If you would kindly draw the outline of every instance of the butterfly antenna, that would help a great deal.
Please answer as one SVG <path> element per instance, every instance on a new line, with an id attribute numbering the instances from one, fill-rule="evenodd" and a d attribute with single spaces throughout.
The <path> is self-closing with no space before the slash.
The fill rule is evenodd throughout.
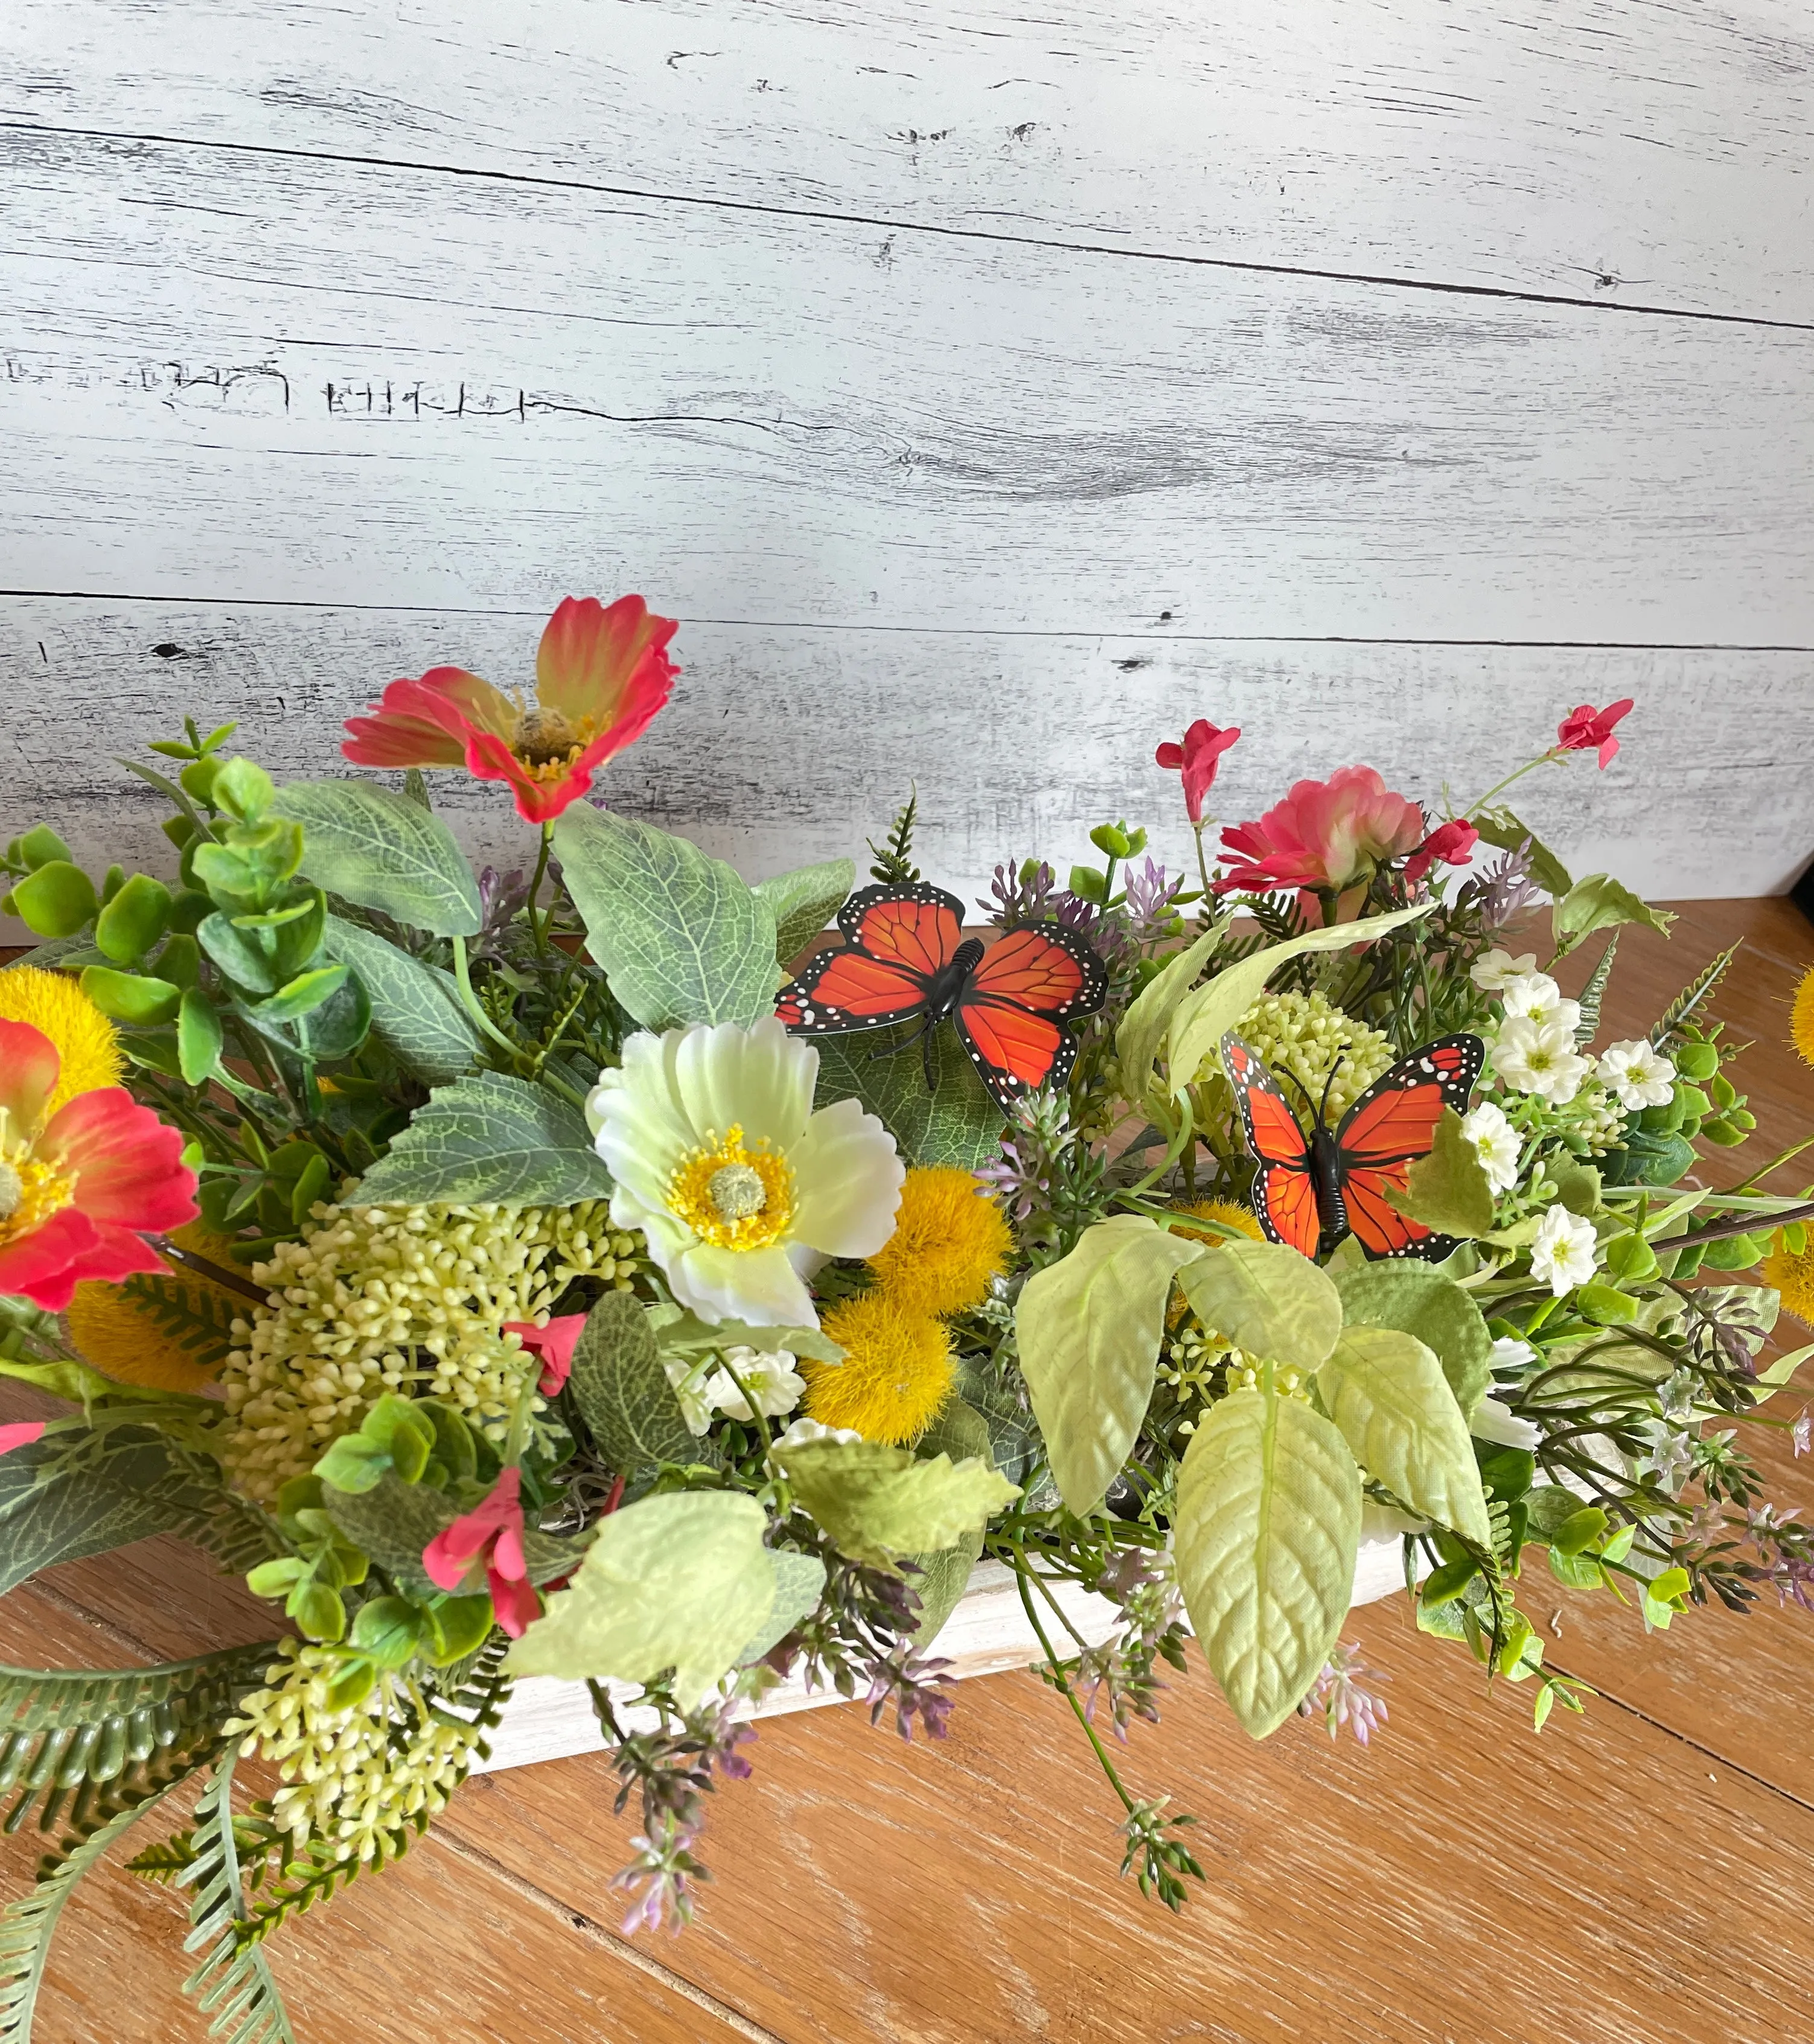
<path id="1" fill-rule="evenodd" d="M 1321 1100 L 1316 1110 L 1319 1123 L 1324 1127 L 1328 1127 L 1327 1113 L 1327 1105 L 1335 1079 L 1339 1070 L 1347 1055 L 1347 1046 L 1339 1054 L 1327 1078 Z"/>

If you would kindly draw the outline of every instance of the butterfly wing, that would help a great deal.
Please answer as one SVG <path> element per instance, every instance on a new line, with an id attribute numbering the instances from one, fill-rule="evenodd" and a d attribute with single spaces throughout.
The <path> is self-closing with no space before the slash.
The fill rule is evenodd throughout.
<path id="1" fill-rule="evenodd" d="M 1266 1239 L 1314 1258 L 1322 1233 L 1309 1143 L 1284 1095 L 1251 1048 L 1232 1032 L 1223 1038 L 1222 1055 L 1240 1113 L 1245 1138 L 1257 1164 L 1253 1195 L 1255 1212 Z"/>
<path id="2" fill-rule="evenodd" d="M 1361 1096 L 1343 1120 L 1336 1139 L 1342 1190 L 1351 1227 L 1370 1258 L 1414 1257 L 1437 1262 L 1452 1253 L 1459 1239 L 1435 1232 L 1393 1207 L 1386 1194 L 1406 1187 L 1410 1162 L 1428 1155 L 1444 1108 L 1464 1114 L 1484 1061 L 1484 1044 L 1478 1036 L 1458 1034 L 1422 1047 L 1393 1066 Z"/>
<path id="3" fill-rule="evenodd" d="M 809 1035 L 877 1028 L 905 1020 L 922 1009 L 934 977 L 955 955 L 961 939 L 962 903 L 944 890 L 920 883 L 904 886 L 871 886 L 851 896 L 836 919 L 847 943 L 820 953 L 776 997 L 776 1013 L 791 1032 Z"/>
<path id="4" fill-rule="evenodd" d="M 1029 1090 L 1063 1082 L 1076 1058 L 1078 1044 L 1060 1025 L 1064 1020 L 1099 1009 L 1106 993 L 1107 973 L 1104 963 L 1080 933 L 1055 924 L 1022 925 L 1002 937 L 984 953 L 964 982 L 954 1016 L 959 1037 L 997 1104 L 1006 1108 Z"/>

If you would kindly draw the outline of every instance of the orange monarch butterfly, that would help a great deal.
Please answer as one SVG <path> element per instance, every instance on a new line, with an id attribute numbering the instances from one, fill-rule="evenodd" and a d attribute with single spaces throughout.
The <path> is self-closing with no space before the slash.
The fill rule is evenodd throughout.
<path id="1" fill-rule="evenodd" d="M 963 903 L 943 889 L 920 883 L 870 886 L 851 895 L 836 919 L 846 945 L 818 954 L 776 997 L 776 1012 L 791 1032 L 809 1035 L 873 1029 L 919 1017 L 921 1027 L 897 1048 L 920 1041 L 928 1089 L 932 1086 L 932 1033 L 947 1016 L 995 1101 L 1006 1111 L 1024 1093 L 1065 1080 L 1076 1057 L 1078 1044 L 1060 1024 L 1100 1008 L 1106 993 L 1107 968 L 1081 934 L 1052 921 L 1020 926 L 990 945 L 962 935 Z"/>
<path id="2" fill-rule="evenodd" d="M 1369 1258 L 1413 1257 L 1438 1262 L 1454 1251 L 1459 1239 L 1435 1232 L 1389 1204 L 1386 1191 L 1406 1188 L 1409 1163 L 1428 1154 L 1444 1108 L 1464 1114 L 1484 1061 L 1484 1044 L 1473 1035 L 1448 1035 L 1417 1049 L 1393 1065 L 1358 1098 L 1333 1132 L 1324 1120 L 1328 1085 L 1321 1104 L 1312 1103 L 1315 1127 L 1307 1139 L 1282 1091 L 1251 1047 L 1232 1031 L 1222 1039 L 1223 1057 L 1239 1105 L 1247 1144 L 1257 1162 L 1253 1204 L 1266 1237 L 1311 1258 L 1333 1248 L 1351 1229 Z"/>

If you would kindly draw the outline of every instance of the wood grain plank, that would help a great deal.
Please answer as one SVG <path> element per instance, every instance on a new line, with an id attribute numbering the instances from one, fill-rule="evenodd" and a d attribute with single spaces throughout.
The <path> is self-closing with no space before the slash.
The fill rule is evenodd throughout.
<path id="1" fill-rule="evenodd" d="M 1623 753 L 1605 774 L 1583 758 L 1519 785 L 1520 813 L 1581 871 L 1609 869 L 1656 898 L 1715 888 L 1762 893 L 1786 885 L 1814 851 L 1814 655 L 1459 647 L 1246 644 L 1203 639 L 1155 619 L 1145 634 L 1082 636 L 684 624 L 674 651 L 684 670 L 670 708 L 598 784 L 613 805 L 691 836 L 755 878 L 817 858 L 855 855 L 917 781 L 921 863 L 967 898 L 984 894 L 994 863 L 1039 849 L 1063 871 L 1090 851 L 1088 829 L 1118 815 L 1152 826 L 1155 856 L 1177 867 L 1191 860 L 1175 778 L 1153 765 L 1154 744 L 1201 714 L 1244 733 L 1223 763 L 1214 807 L 1226 819 L 1258 815 L 1294 779 L 1365 758 L 1409 794 L 1434 802 L 1445 774 L 1458 801 L 1466 801 L 1544 743 L 1565 708 L 1636 697 Z M 114 763 L 193 713 L 206 726 L 239 717 L 240 743 L 282 779 L 336 771 L 340 724 L 396 676 L 452 662 L 509 686 L 528 678 L 541 617 L 0 597 L 0 838 L 45 819 L 99 870 L 116 857 L 162 874 L 172 869 L 159 799 Z M 498 789 L 439 775 L 435 797 L 477 859 L 508 870 L 533 856 L 524 828 Z M 612 594 L 619 585 L 596 577 L 575 587 Z"/>
<path id="2" fill-rule="evenodd" d="M 10 130 L 0 136 L 9 486 L 0 525 L 10 589 L 355 604 L 532 608 L 573 586 L 644 586 L 689 618 L 1118 632 L 1172 623 L 1214 635 L 1794 646 L 1814 644 L 1814 603 L 1801 539 L 1814 507 L 1814 333 L 1450 296 L 991 241 L 886 235 L 878 229 L 353 163 Z"/>
<path id="3" fill-rule="evenodd" d="M 1081 0 L 1028 10 L 1016 0 L 897 0 L 886 10 L 849 0 L 783 7 L 750 0 L 651 6 L 554 0 L 505 17 L 477 0 L 434 8 L 313 0 L 193 0 L 177 13 L 127 0 L 15 0 L 0 66 L 0 118 L 47 126 L 200 137 L 245 146 L 421 163 L 1009 237 L 1119 246 L 1216 260 L 1360 272 L 1787 319 L 1814 320 L 1807 232 L 1814 36 L 1794 0 L 1744 0 L 1718 9 L 1562 0 L 1540 13 L 1499 5 L 1460 11 L 1435 0 L 1224 6 L 1210 17 L 1169 0 L 1134 0 L 1109 10 Z"/>

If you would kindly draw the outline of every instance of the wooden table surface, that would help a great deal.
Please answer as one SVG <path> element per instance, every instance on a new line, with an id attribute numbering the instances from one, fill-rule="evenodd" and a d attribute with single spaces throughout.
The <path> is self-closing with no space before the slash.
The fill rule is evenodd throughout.
<path id="1" fill-rule="evenodd" d="M 1259 1747 L 1241 1734 L 1200 1667 L 1172 1685 L 1160 1727 L 1136 1727 L 1124 1758 L 1131 1785 L 1194 1811 L 1208 1882 L 1177 1919 L 1115 1877 L 1114 1807 L 1058 1700 L 1023 1674 L 967 1683 L 945 1743 L 906 1746 L 853 1708 L 821 1710 L 763 1725 L 752 1779 L 720 1792 L 705 1842 L 717 1877 L 690 1932 L 625 1941 L 608 1878 L 627 1854 L 601 1758 L 555 1762 L 471 1783 L 404 1862 L 284 1931 L 271 1950 L 302 2044 L 559 2044 L 785 2040 L 785 2044 L 1010 2044 L 1336 2040 L 1351 2044 L 1810 2044 L 1814 2025 L 1814 1731 L 1804 1686 L 1814 1675 L 1814 1618 L 1793 1610 L 1693 1612 L 1647 1639 L 1635 1616 L 1538 1577 L 1527 1581 L 1553 1665 L 1598 1687 L 1585 1721 L 1560 1713 L 1534 1736 L 1526 1692 L 1485 1685 L 1466 1657 L 1416 1634 L 1401 1597 L 1357 1613 L 1347 1631 L 1391 1677 L 1389 1722 L 1367 1751 L 1297 1720 Z M 263 1635 L 267 1612 L 186 1550 L 159 1542 L 59 1570 L 0 1600 L 0 1659 L 29 1665 L 113 1666 Z M 1745 937 L 1741 970 L 1717 1007 L 1755 1047 L 1739 1070 L 1761 1124 L 1733 1177 L 1806 1128 L 1814 1082 L 1785 1045 L 1789 995 L 1814 956 L 1814 930 L 1781 900 L 1687 904 L 1672 943 L 1628 932 L 1608 1020 L 1634 1031 L 1722 944 Z M 65 1915 L 39 2010 L 40 2044 L 201 2039 L 206 2024 L 182 1999 L 178 1904 L 110 1869 L 90 1879 Z M 1753 1429 L 1782 1502 L 1814 1503 L 1810 1469 Z M 33 1843 L 0 1841 L 0 1878 L 10 1894 L 29 1876 Z"/>

